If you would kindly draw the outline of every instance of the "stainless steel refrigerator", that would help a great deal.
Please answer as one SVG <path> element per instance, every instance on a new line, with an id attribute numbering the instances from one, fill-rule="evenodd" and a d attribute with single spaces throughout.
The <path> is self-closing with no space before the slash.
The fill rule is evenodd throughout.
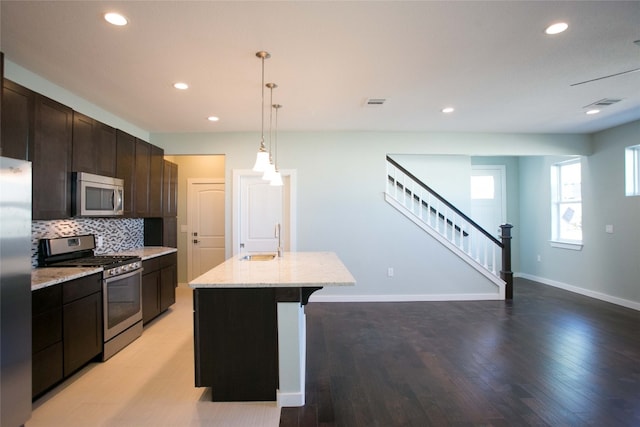
<path id="1" fill-rule="evenodd" d="M 0 157 L 0 427 L 17 427 L 25 424 L 31 415 L 32 362 L 31 357 L 31 218 L 31 162 Z"/>

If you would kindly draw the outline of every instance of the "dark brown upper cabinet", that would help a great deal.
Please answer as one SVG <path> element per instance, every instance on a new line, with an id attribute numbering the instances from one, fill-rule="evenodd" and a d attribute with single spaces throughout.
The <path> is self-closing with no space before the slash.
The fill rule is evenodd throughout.
<path id="1" fill-rule="evenodd" d="M 135 146 L 135 196 L 134 200 L 135 214 L 136 217 L 145 217 L 149 216 L 149 174 L 150 168 L 151 146 L 150 144 L 142 140 L 136 139 Z"/>
<path id="2" fill-rule="evenodd" d="M 116 129 L 80 113 L 74 111 L 73 116 L 73 154 L 72 159 L 74 172 L 87 172 L 100 175 L 112 177 L 116 175 Z"/>
<path id="3" fill-rule="evenodd" d="M 1 135 L 0 139 L 2 142 L 1 155 L 5 157 L 33 161 L 33 141 L 35 92 L 4 78 L 2 90 L 2 100 Z"/>
<path id="4" fill-rule="evenodd" d="M 135 168 L 136 162 L 135 158 L 136 142 L 136 138 L 118 129 L 116 135 L 116 177 L 124 180 L 124 203 L 123 216 L 128 217 L 133 217 L 135 212 L 134 207 L 135 197 Z"/>
<path id="5" fill-rule="evenodd" d="M 71 183 L 73 111 L 68 107 L 36 93 L 35 100 L 33 151 L 33 173 L 32 177 L 33 197 L 33 219 L 65 219 L 71 217 Z"/>
<path id="6" fill-rule="evenodd" d="M 165 159 L 164 161 L 163 180 L 163 184 L 162 188 L 163 192 L 163 217 L 173 217 L 177 216 L 177 183 L 178 165 Z"/>
<path id="7" fill-rule="evenodd" d="M 163 217 L 163 182 L 164 160 L 164 150 L 156 146 L 152 145 L 150 147 L 150 164 L 149 187 L 149 217 Z"/>

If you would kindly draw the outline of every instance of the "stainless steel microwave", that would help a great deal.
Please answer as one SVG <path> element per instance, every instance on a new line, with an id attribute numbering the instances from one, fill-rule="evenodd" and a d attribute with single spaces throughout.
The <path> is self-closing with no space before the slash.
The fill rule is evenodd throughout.
<path id="1" fill-rule="evenodd" d="M 72 200 L 73 215 L 85 217 L 99 217 L 122 216 L 124 203 L 124 180 L 117 178 L 108 177 L 82 172 L 75 172 L 73 178 L 74 188 L 74 192 Z"/>

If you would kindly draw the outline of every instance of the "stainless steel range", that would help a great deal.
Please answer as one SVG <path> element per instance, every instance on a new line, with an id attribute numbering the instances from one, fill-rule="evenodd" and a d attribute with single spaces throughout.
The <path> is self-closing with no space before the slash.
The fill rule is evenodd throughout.
<path id="1" fill-rule="evenodd" d="M 123 256 L 95 255 L 95 235 L 83 235 L 81 236 L 39 240 L 39 265 L 45 267 L 102 267 L 104 344 L 103 353 L 103 360 L 107 360 L 142 334 L 142 288 L 141 284 L 142 268 L 142 261 L 140 257 L 134 256 Z"/>

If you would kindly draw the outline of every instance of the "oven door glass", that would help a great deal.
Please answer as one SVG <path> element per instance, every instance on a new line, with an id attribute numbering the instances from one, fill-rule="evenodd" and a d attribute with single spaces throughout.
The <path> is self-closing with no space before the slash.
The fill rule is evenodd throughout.
<path id="1" fill-rule="evenodd" d="M 121 332 L 142 319 L 141 302 L 141 269 L 134 272 L 104 280 L 105 320 L 105 339 L 107 340 Z"/>

